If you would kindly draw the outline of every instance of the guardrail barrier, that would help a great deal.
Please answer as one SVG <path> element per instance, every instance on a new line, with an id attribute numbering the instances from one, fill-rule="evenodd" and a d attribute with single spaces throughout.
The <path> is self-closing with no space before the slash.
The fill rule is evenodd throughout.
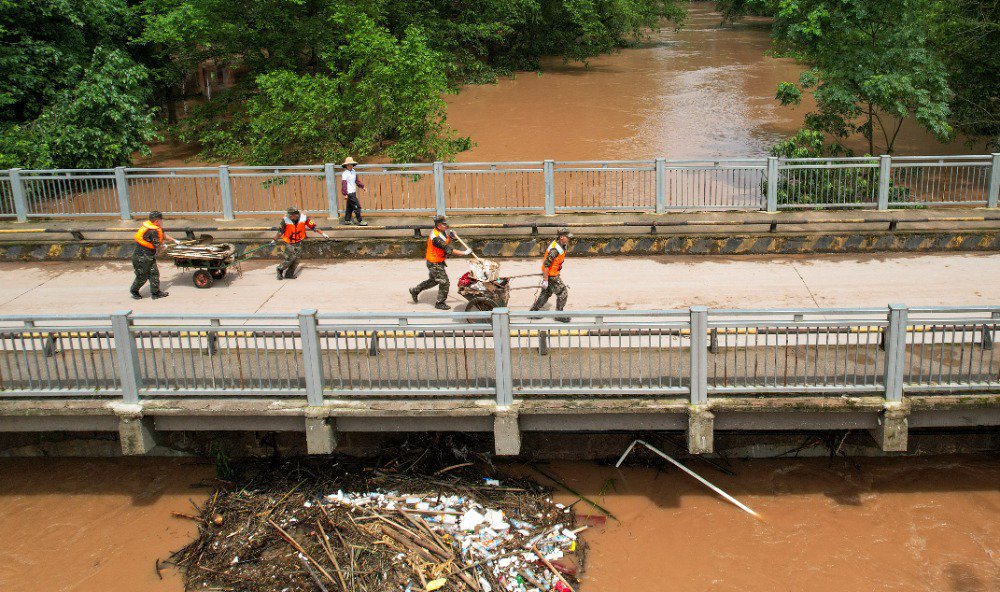
<path id="1" fill-rule="evenodd" d="M 557 213 L 594 211 L 665 212 L 672 210 L 764 210 L 856 207 L 885 209 L 918 205 L 981 205 L 996 208 L 1000 191 L 1000 154 L 984 155 L 784 159 L 775 157 L 747 159 L 556 162 L 552 160 L 525 162 L 389 164 L 357 165 L 357 170 L 367 186 L 362 198 L 365 211 L 382 213 L 515 212 Z M 290 204 L 336 217 L 341 207 L 339 166 L 329 163 L 322 165 L 262 167 L 233 166 L 165 168 L 127 168 L 80 170 L 0 170 L 0 217 L 32 218 L 119 217 L 126 220 L 154 209 L 185 215 L 208 215 L 231 219 L 238 215 L 280 214 Z"/>
<path id="2" fill-rule="evenodd" d="M 1000 322 L 1000 307 L 909 308 L 895 304 L 886 309 L 709 310 L 702 307 L 671 311 L 474 312 L 466 313 L 320 313 L 233 315 L 154 315 L 142 314 L 27 316 L 0 316 L 0 398 L 60 397 L 115 398 L 131 404 L 147 398 L 220 396 L 306 398 L 311 405 L 321 405 L 325 398 L 396 398 L 435 397 L 496 400 L 501 405 L 528 398 L 649 396 L 685 399 L 700 405 L 715 397 L 764 397 L 865 395 L 900 401 L 906 392 L 959 393 L 1000 389 L 1000 358 L 994 347 Z M 555 320 L 566 313 L 570 322 Z"/>

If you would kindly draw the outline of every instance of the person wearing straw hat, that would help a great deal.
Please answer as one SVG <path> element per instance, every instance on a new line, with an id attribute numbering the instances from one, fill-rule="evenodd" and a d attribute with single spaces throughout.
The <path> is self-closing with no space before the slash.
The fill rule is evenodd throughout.
<path id="1" fill-rule="evenodd" d="M 136 245 L 132 256 L 135 278 L 130 289 L 131 298 L 138 300 L 142 298 L 139 291 L 148 280 L 150 287 L 152 300 L 169 296 L 167 292 L 160 290 L 158 268 L 155 257 L 158 251 L 165 248 L 164 241 L 170 241 L 174 244 L 179 244 L 177 240 L 167 235 L 162 228 L 163 214 L 157 210 L 149 213 L 148 218 L 136 232 L 134 238 Z"/>
<path id="2" fill-rule="evenodd" d="M 415 287 L 408 290 L 413 302 L 417 304 L 419 295 L 423 291 L 438 285 L 438 293 L 435 308 L 442 310 L 448 310 L 452 307 L 446 303 L 450 285 L 450 281 L 446 271 L 446 258 L 453 253 L 464 255 L 470 254 L 472 250 L 455 250 L 451 243 L 457 238 L 454 232 L 450 230 L 446 216 L 438 216 L 434 218 L 435 226 L 428 238 L 425 256 L 426 262 L 429 272 L 429 278 Z"/>
<path id="3" fill-rule="evenodd" d="M 357 197 L 357 192 L 358 188 L 364 190 L 366 185 L 359 179 L 357 173 L 354 169 L 357 162 L 351 157 L 347 157 L 342 164 L 344 170 L 342 174 L 341 185 L 341 193 L 346 197 L 345 214 L 344 224 L 352 224 L 351 219 L 352 214 L 355 215 L 357 225 L 366 226 L 369 224 L 362 220 L 360 203 Z"/>
<path id="4" fill-rule="evenodd" d="M 541 292 L 530 310 L 539 311 L 553 294 L 557 296 L 556 311 L 563 311 L 568 299 L 568 288 L 561 278 L 561 269 L 565 259 L 569 243 L 573 236 L 569 229 L 564 227 L 557 230 L 557 237 L 549 246 L 542 264 L 542 277 Z M 554 319 L 560 322 L 570 322 L 570 317 L 559 316 Z"/>

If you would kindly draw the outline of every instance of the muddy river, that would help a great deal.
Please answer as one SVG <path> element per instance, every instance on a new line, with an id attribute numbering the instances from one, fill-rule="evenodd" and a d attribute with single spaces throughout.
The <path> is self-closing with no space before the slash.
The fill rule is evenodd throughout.
<path id="1" fill-rule="evenodd" d="M 805 67 L 789 59 L 769 57 L 770 35 L 767 19 L 749 19 L 734 27 L 722 28 L 713 2 L 691 2 L 687 21 L 681 30 L 666 29 L 653 33 L 639 46 L 590 60 L 587 65 L 554 59 L 543 60 L 541 72 L 520 72 L 490 85 L 464 86 L 458 94 L 447 96 L 449 126 L 473 139 L 476 147 L 456 157 L 461 161 L 603 160 L 612 159 L 695 159 L 763 156 L 775 142 L 793 135 L 814 105 L 807 96 L 800 107 L 782 107 L 774 98 L 779 81 L 796 81 Z M 985 146 L 966 147 L 960 140 L 943 145 L 910 121 L 905 122 L 896 145 L 896 154 L 985 154 Z M 195 146 L 163 143 L 154 147 L 153 158 L 139 160 L 142 166 L 182 166 L 186 163 L 211 165 L 197 159 Z M 861 154 L 867 151 L 867 144 L 859 138 L 850 146 Z"/>
<path id="2" fill-rule="evenodd" d="M 448 97 L 448 121 L 459 133 L 470 136 L 477 145 L 457 158 L 462 161 L 647 159 L 694 159 L 763 156 L 772 144 L 795 133 L 813 104 L 807 100 L 798 108 L 783 107 L 773 98 L 779 81 L 796 81 L 804 66 L 787 59 L 769 57 L 770 38 L 767 22 L 754 18 L 734 28 L 722 28 L 713 2 L 692 2 L 688 20 L 679 32 L 668 28 L 653 34 L 640 46 L 590 60 L 589 67 L 577 63 L 563 64 L 561 60 L 545 60 L 541 73 L 523 72 L 512 78 L 503 78 L 495 85 L 467 86 L 457 95 Z M 943 154 L 971 152 L 960 142 L 943 145 L 908 121 L 897 139 L 897 154 Z M 868 148 L 860 142 L 852 147 L 864 153 Z"/>
<path id="3" fill-rule="evenodd" d="M 736 476 L 727 476 L 697 462 L 691 466 L 763 516 L 761 520 L 751 518 L 675 469 L 628 468 L 619 470 L 590 463 L 556 462 L 547 469 L 579 492 L 604 506 L 620 520 L 593 528 L 585 535 L 590 547 L 582 592 L 815 591 L 917 591 L 994 592 L 1000 589 L 1000 459 L 995 456 L 954 456 L 898 459 L 858 459 L 858 467 L 845 460 L 797 459 L 735 461 Z M 151 591 L 178 592 L 183 589 L 178 575 L 166 567 L 158 577 L 154 564 L 188 542 L 194 531 L 191 521 L 172 517 L 171 512 L 194 513 L 190 500 L 199 503 L 207 493 L 204 480 L 212 476 L 212 467 L 194 459 L 0 459 L 0 587 L 5 592 L 66 592 Z M 574 498 L 560 494 L 558 500 L 571 504 Z"/>

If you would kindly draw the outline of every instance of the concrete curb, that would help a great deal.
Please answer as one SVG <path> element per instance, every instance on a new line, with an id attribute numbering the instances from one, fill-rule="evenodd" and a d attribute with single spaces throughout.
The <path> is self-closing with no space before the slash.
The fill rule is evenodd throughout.
<path id="1" fill-rule="evenodd" d="M 603 236 L 578 236 L 569 252 L 574 256 L 729 255 L 767 255 L 833 253 L 891 253 L 980 252 L 1000 251 L 1000 230 L 960 230 L 956 231 L 841 232 L 817 234 L 775 234 L 652 236 L 611 237 Z M 0 261 L 25 261 L 123 260 L 130 257 L 134 247 L 131 241 L 118 240 L 98 241 L 27 241 L 0 244 Z M 387 238 L 383 239 L 339 240 L 313 243 L 302 252 L 305 259 L 353 259 L 418 258 L 424 255 L 425 239 Z M 540 256 L 551 237 L 485 237 L 467 241 L 481 256 L 500 258 Z M 275 259 L 280 257 L 280 247 L 258 251 L 254 258 Z M 240 252 L 261 244 L 245 240 L 233 240 Z"/>

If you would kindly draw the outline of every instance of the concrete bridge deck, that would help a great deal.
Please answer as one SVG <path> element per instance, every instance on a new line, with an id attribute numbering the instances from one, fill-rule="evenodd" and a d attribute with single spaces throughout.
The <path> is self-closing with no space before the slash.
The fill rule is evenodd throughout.
<path id="1" fill-rule="evenodd" d="M 570 288 L 569 308 L 580 310 L 609 309 L 675 309 L 701 304 L 710 308 L 853 307 L 883 307 L 894 301 L 916 306 L 996 304 L 1000 288 L 1000 254 L 976 253 L 962 254 L 940 253 L 916 255 L 839 255 L 718 257 L 674 256 L 611 258 L 569 258 L 563 276 Z M 196 289 L 191 281 L 191 270 L 176 269 L 169 260 L 159 262 L 163 285 L 172 295 L 165 299 L 132 301 L 127 291 L 133 275 L 130 263 L 115 261 L 15 263 L 0 263 L 0 314 L 108 313 L 121 310 L 172 313 L 221 313 L 294 312 L 312 307 L 323 311 L 430 311 L 435 295 L 425 291 L 419 305 L 411 303 L 406 290 L 426 278 L 426 269 L 420 261 L 383 260 L 303 261 L 297 280 L 276 281 L 273 262 L 253 261 L 243 264 L 243 277 L 231 273 L 207 290 Z M 533 278 L 514 279 L 514 285 L 530 288 L 512 291 L 511 306 L 514 310 L 529 308 L 538 282 Z M 503 259 L 501 269 L 505 275 L 537 274 L 539 263 L 533 259 Z M 456 308 L 466 304 L 453 285 L 468 268 L 464 258 L 453 258 L 449 268 L 453 286 L 449 301 Z"/>
<path id="2" fill-rule="evenodd" d="M 835 320 L 828 327 L 848 328 L 843 332 L 797 329 L 793 320 L 776 321 L 781 337 L 741 337 L 739 331 L 706 354 L 709 395 L 696 404 L 693 365 L 680 361 L 674 370 L 656 368 L 655 378 L 671 387 L 658 394 L 644 394 L 648 376 L 635 389 L 557 396 L 523 392 L 511 402 L 501 401 L 492 368 L 497 325 L 480 325 L 471 345 L 465 345 L 461 320 L 435 329 L 429 361 L 447 360 L 452 348 L 472 347 L 483 359 L 486 374 L 470 380 L 483 388 L 459 397 L 393 394 L 367 398 L 331 385 L 342 361 L 355 365 L 356 374 L 400 366 L 395 353 L 419 352 L 402 338 L 372 359 L 366 335 L 349 345 L 321 323 L 319 364 L 326 364 L 326 392 L 302 372 L 307 357 L 300 350 L 287 376 L 296 384 L 274 394 L 239 389 L 209 393 L 199 383 L 168 380 L 158 392 L 155 377 L 147 377 L 140 396 L 123 400 L 124 386 L 93 390 L 31 392 L 11 382 L 40 365 L 63 373 L 76 371 L 76 355 L 92 355 L 95 346 L 68 339 L 44 345 L 44 328 L 7 329 L 4 379 L 12 390 L 0 392 L 0 432 L 117 431 L 126 454 L 152 450 L 159 432 L 212 431 L 268 431 L 305 433 L 309 452 L 329 452 L 341 441 L 339 433 L 452 430 L 494 432 L 499 453 L 518 454 L 522 432 L 686 430 L 691 451 L 711 452 L 714 430 L 868 430 L 886 451 L 906 451 L 908 428 L 1000 425 L 1000 405 L 992 343 L 1000 336 L 1000 309 L 991 308 L 976 321 L 945 321 L 940 330 L 901 337 L 909 357 L 893 355 L 888 334 L 869 320 L 863 333 Z M 565 269 L 572 309 L 638 310 L 683 308 L 694 305 L 722 308 L 884 307 L 889 302 L 904 302 L 912 307 L 943 305 L 994 305 L 1000 284 L 1000 254 L 932 254 L 896 256 L 573 258 Z M 433 294 L 425 294 L 419 304 L 410 303 L 405 289 L 426 277 L 419 260 L 306 261 L 297 280 L 276 281 L 272 264 L 260 261 L 245 265 L 243 277 L 228 277 L 209 290 L 197 290 L 190 282 L 190 272 L 161 265 L 169 299 L 132 301 L 127 294 L 132 268 L 125 262 L 0 263 L 0 315 L 88 314 L 132 310 L 137 313 L 214 314 L 294 313 L 300 310 L 432 313 Z M 694 355 L 694 324 L 677 321 L 678 341 L 654 343 L 640 332 L 612 338 L 597 336 L 582 346 L 580 336 L 552 337 L 552 355 L 542 353 L 538 336 L 512 337 L 515 383 L 529 363 L 549 368 L 563 358 L 585 370 L 584 354 L 605 362 L 630 355 L 650 369 L 648 356 Z M 756 361 L 748 367 L 745 354 L 730 365 L 728 352 L 742 352 L 775 371 L 781 349 L 782 364 L 810 373 L 799 389 L 763 389 L 755 382 L 748 397 L 724 387 L 740 371 L 758 376 Z M 139 344 L 143 356 L 162 347 L 184 369 L 209 365 L 205 337 L 180 328 L 188 337 L 151 336 Z M 253 346 L 283 356 L 296 349 L 298 321 L 287 321 L 289 341 L 268 345 L 267 337 L 250 337 Z M 886 364 L 904 364 L 897 374 L 923 386 L 891 395 Z M 504 259 L 504 274 L 533 273 L 537 259 Z M 107 353 L 121 360 L 119 335 L 103 330 Z M 526 309 L 535 290 L 514 291 L 513 310 Z M 224 354 L 216 362 L 237 373 L 242 363 L 232 363 Z M 453 282 L 467 267 L 459 258 L 451 266 Z M 934 370 L 946 372 L 946 391 L 938 390 Z M 824 390 L 829 375 L 839 387 Z M 865 388 L 850 387 L 860 375 Z M 219 349 L 233 347 L 220 336 Z"/>

